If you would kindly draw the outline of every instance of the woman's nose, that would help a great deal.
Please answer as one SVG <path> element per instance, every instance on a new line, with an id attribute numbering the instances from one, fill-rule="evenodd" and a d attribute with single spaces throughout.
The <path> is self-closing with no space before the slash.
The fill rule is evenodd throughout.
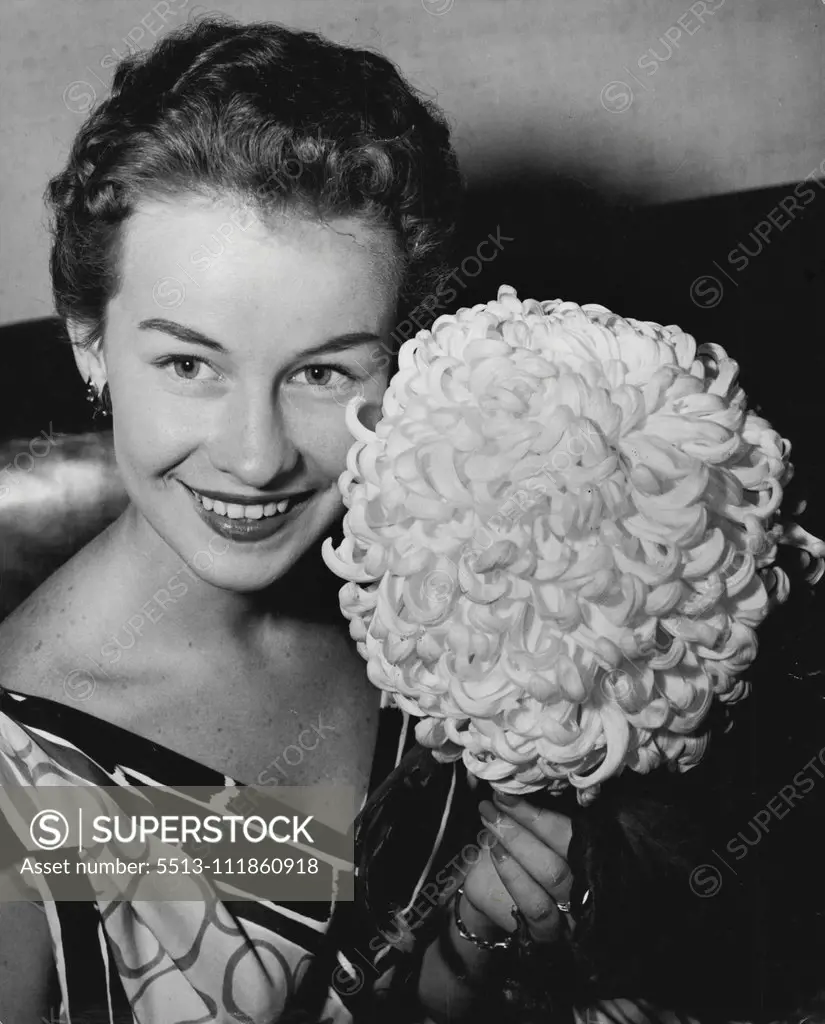
<path id="1" fill-rule="evenodd" d="M 239 391 L 228 400 L 210 447 L 210 459 L 215 468 L 251 488 L 262 490 L 279 478 L 295 469 L 300 454 L 288 433 L 283 415 L 271 393 L 243 393 Z"/>

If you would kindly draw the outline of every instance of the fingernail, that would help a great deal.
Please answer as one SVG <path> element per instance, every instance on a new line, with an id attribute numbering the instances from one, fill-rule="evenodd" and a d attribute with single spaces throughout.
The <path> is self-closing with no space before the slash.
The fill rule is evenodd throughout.
<path id="1" fill-rule="evenodd" d="M 503 844 L 498 841 L 495 842 L 490 849 L 491 856 L 497 861 L 501 862 L 507 859 L 509 855 Z"/>
<path id="2" fill-rule="evenodd" d="M 499 815 L 491 801 L 480 801 L 479 807 L 479 811 L 482 817 L 489 821 L 493 822 L 497 821 Z"/>

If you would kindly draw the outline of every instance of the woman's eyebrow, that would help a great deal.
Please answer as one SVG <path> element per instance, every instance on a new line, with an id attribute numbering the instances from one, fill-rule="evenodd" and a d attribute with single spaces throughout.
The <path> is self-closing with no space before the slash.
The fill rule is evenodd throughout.
<path id="1" fill-rule="evenodd" d="M 226 354 L 227 350 L 221 343 L 188 326 L 162 318 L 150 318 L 139 322 L 138 327 L 142 330 L 153 330 L 168 334 L 183 342 L 199 345 Z M 381 340 L 380 335 L 366 331 L 356 331 L 342 334 L 296 354 L 296 358 L 302 358 L 341 351 L 369 342 Z"/>

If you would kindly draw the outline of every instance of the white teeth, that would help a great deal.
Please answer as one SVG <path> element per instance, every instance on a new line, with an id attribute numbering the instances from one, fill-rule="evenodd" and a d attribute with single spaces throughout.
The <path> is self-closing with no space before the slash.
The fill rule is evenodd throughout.
<path id="1" fill-rule="evenodd" d="M 208 497 L 197 492 L 193 492 L 206 510 L 213 511 L 219 515 L 234 519 L 246 518 L 255 520 L 265 517 L 270 517 L 284 513 L 295 503 L 294 499 L 284 499 L 280 501 L 246 506 L 235 503 L 225 503 Z"/>

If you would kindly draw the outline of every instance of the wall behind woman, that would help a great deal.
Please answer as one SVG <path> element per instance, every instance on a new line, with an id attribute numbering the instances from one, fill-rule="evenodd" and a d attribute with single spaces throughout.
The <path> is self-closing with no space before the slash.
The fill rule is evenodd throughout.
<path id="1" fill-rule="evenodd" d="M 0 323 L 51 313 L 47 276 L 47 242 L 41 196 L 47 177 L 61 165 L 72 137 L 91 104 L 106 94 L 118 55 L 151 45 L 154 39 L 196 15 L 218 10 L 244 20 L 275 19 L 295 27 L 316 29 L 339 41 L 381 50 L 397 62 L 412 81 L 446 109 L 455 127 L 457 146 L 470 179 L 501 178 L 511 169 L 548 170 L 605 193 L 648 202 L 716 194 L 824 175 L 825 123 L 822 119 L 824 6 L 820 0 L 384 0 L 380 4 L 349 0 L 217 0 L 205 5 L 187 0 L 5 0 L 0 67 L 3 189 L 0 201 Z"/>

